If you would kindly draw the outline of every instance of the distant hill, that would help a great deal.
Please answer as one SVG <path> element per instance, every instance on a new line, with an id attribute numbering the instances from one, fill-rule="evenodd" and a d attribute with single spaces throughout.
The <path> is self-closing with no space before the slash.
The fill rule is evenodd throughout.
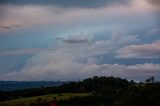
<path id="1" fill-rule="evenodd" d="M 65 82 L 59 81 L 0 81 L 0 90 L 3 91 L 8 91 L 19 90 L 24 89 L 35 88 L 46 87 L 55 86 L 59 86 L 63 84 Z"/>

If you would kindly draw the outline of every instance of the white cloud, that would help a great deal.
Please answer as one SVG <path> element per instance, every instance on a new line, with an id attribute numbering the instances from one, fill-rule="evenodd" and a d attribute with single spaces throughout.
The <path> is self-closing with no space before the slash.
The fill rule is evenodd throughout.
<path id="1" fill-rule="evenodd" d="M 135 45 L 124 46 L 124 47 L 119 49 L 118 51 L 117 49 L 117 56 L 115 57 L 120 58 L 160 58 L 160 41 L 158 40 L 156 41 L 155 41 L 149 44 Z"/>
<path id="2" fill-rule="evenodd" d="M 112 50 L 121 46 L 126 45 L 121 41 L 128 39 L 126 40 L 131 42 L 126 42 L 126 44 L 131 44 L 137 41 L 136 36 L 134 37 L 118 35 L 123 39 L 119 39 L 120 40 L 116 45 L 116 41 L 111 43 L 111 41 L 117 39 L 116 37 L 111 38 L 111 40 L 101 41 L 97 41 L 90 45 L 79 45 L 75 44 L 71 45 L 64 44 L 64 46 L 62 42 L 63 47 L 58 48 L 53 51 L 43 51 L 39 53 L 38 53 L 29 60 L 28 60 L 26 64 L 21 71 L 15 71 L 1 75 L 0 74 L 0 79 L 7 80 L 77 80 L 80 78 L 84 78 L 91 77 L 97 75 L 106 75 L 111 76 L 109 75 L 120 77 L 131 79 L 135 79 L 141 77 L 142 77 L 141 80 L 146 78 L 143 77 L 148 77 L 150 72 L 154 75 L 158 74 L 160 69 L 160 65 L 158 64 L 146 64 L 132 65 L 126 66 L 128 65 L 112 64 L 97 64 L 98 58 L 94 57 L 96 56 L 104 54 Z"/>
<path id="3" fill-rule="evenodd" d="M 54 56 L 54 54 L 47 54 L 47 56 L 43 59 L 37 63 L 34 59 L 30 60 L 26 66 L 25 66 L 21 72 L 11 72 L 7 74 L 3 75 L 0 76 L 0 79 L 7 80 L 78 80 L 79 78 L 83 79 L 84 78 L 100 75 L 101 76 L 105 75 L 110 76 L 122 77 L 123 78 L 140 80 L 144 80 L 149 76 L 152 74 L 153 75 L 157 78 L 159 73 L 160 73 L 160 64 L 147 64 L 149 63 L 143 64 L 132 65 L 126 66 L 128 65 L 112 64 L 104 64 L 100 65 L 94 64 L 85 64 L 74 61 L 66 56 Z"/>
<path id="4" fill-rule="evenodd" d="M 127 35 L 126 33 L 120 32 L 115 32 L 110 36 L 112 37 L 108 40 L 103 40 L 97 41 L 92 44 L 92 49 L 91 49 L 93 52 L 94 53 L 98 52 L 97 53 L 102 55 L 103 54 L 107 53 L 111 53 L 118 49 L 118 48 L 122 47 L 126 45 L 133 44 L 135 44 L 140 41 L 139 40 L 137 37 L 139 36 L 135 35 Z"/>

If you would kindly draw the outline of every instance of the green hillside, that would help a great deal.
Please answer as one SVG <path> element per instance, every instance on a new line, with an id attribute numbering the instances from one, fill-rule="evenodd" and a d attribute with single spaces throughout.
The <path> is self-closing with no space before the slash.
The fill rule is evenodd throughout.
<path id="1" fill-rule="evenodd" d="M 61 94 L 51 94 L 47 95 L 39 96 L 24 98 L 17 99 L 13 100 L 11 100 L 0 102 L 0 106 L 28 106 L 32 103 L 36 103 L 40 101 L 44 102 L 42 101 L 49 102 L 56 98 L 58 100 L 62 99 L 64 100 L 68 100 L 66 99 L 72 98 L 78 96 L 78 97 L 82 97 L 90 95 L 90 93 L 63 93 Z"/>

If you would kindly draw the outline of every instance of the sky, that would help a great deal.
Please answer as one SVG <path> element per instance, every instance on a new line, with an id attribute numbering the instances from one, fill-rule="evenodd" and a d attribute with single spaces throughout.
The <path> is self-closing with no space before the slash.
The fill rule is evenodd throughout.
<path id="1" fill-rule="evenodd" d="M 95 76 L 111 76 L 125 78 L 129 80 L 144 81 L 150 76 L 154 76 L 156 81 L 160 80 L 160 9 L 160 0 L 0 0 L 0 80 L 29 81 L 36 81 L 47 80 L 45 81 L 55 80 L 70 81 L 82 79 Z"/>

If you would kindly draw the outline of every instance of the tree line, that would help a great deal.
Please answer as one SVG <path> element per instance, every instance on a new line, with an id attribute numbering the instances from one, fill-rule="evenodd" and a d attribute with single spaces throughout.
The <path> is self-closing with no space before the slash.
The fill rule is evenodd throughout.
<path id="1" fill-rule="evenodd" d="M 16 91 L 4 92 L 0 91 L 0 100 L 2 101 L 11 99 L 20 98 L 26 97 L 43 95 L 47 94 L 62 93 L 74 93 L 87 92 L 91 92 L 92 95 L 91 95 L 84 97 L 76 97 L 65 100 L 54 100 L 58 105 L 59 106 L 160 106 L 160 100 L 159 102 L 160 94 L 160 83 L 135 83 L 133 80 L 129 81 L 125 79 L 110 77 L 100 76 L 102 77 L 94 76 L 96 77 L 84 79 L 83 81 L 73 82 L 68 82 L 63 84 L 63 85 L 56 87 L 43 87 L 35 89 L 29 89 Z M 43 102 L 33 103 L 29 105 L 31 106 L 48 106 L 49 103 L 48 103 L 44 101 Z"/>

